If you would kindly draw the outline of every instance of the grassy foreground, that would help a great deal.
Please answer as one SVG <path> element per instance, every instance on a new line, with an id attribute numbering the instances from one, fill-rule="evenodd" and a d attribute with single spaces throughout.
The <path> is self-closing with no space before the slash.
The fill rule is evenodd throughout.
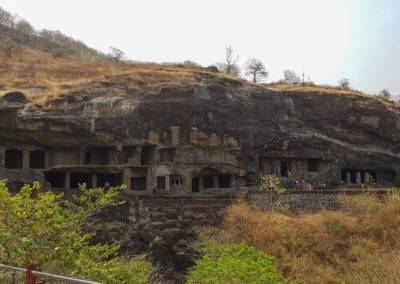
<path id="1" fill-rule="evenodd" d="M 373 194 L 367 193 L 355 196 L 343 196 L 343 209 L 337 212 L 325 211 L 295 215 L 285 215 L 277 213 L 271 213 L 261 209 L 252 207 L 244 201 L 240 201 L 230 207 L 227 211 L 223 227 L 226 241 L 232 244 L 238 244 L 244 241 L 249 245 L 268 254 L 276 257 L 276 265 L 286 278 L 293 280 L 303 280 L 309 283 L 400 283 L 400 191 L 392 191 L 383 198 L 379 198 Z"/>

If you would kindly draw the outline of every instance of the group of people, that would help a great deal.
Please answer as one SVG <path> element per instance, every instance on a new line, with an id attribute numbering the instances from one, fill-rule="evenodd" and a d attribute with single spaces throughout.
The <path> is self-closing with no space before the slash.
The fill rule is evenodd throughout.
<path id="1" fill-rule="evenodd" d="M 314 183 L 300 183 L 300 182 L 296 180 L 291 185 L 292 190 L 302 190 L 306 189 L 307 191 L 316 190 L 325 190 L 326 188 L 326 184 L 322 182 L 317 181 L 319 182 L 314 181 Z"/>
<path id="2" fill-rule="evenodd" d="M 323 182 L 317 181 L 319 182 L 315 181 L 313 183 L 309 183 L 304 181 L 304 177 L 301 175 L 300 175 L 298 180 L 292 181 L 294 182 L 289 182 L 289 187 L 293 190 L 305 190 L 309 191 L 314 190 L 316 191 L 321 190 L 326 190 L 326 184 Z"/>
<path id="3" fill-rule="evenodd" d="M 104 185 L 104 189 L 107 191 L 109 190 L 111 186 L 109 182 L 107 180 Z M 86 182 L 84 182 L 81 184 L 82 188 L 86 189 L 87 187 L 87 186 Z"/>

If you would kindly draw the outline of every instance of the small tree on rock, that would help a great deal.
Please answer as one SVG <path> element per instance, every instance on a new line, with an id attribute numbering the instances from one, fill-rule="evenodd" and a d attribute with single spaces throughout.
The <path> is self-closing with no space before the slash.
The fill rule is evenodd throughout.
<path id="1" fill-rule="evenodd" d="M 121 61 L 123 61 L 126 57 L 125 53 L 120 49 L 115 47 L 110 47 L 111 53 L 111 55 L 113 59 L 114 60 L 118 62 Z"/>
<path id="2" fill-rule="evenodd" d="M 379 96 L 381 96 L 385 98 L 390 99 L 392 95 L 390 93 L 388 90 L 389 89 L 383 89 L 383 90 L 379 92 Z"/>
<path id="3" fill-rule="evenodd" d="M 342 79 L 338 81 L 338 86 L 343 89 L 350 89 L 350 83 L 349 79 L 345 78 Z"/>
<path id="4" fill-rule="evenodd" d="M 288 84 L 297 84 L 301 82 L 301 78 L 293 71 L 289 70 L 285 70 L 284 73 L 284 82 Z"/>
<path id="5" fill-rule="evenodd" d="M 245 75 L 252 79 L 251 80 L 253 81 L 251 82 L 256 83 L 261 80 L 267 78 L 269 74 L 266 70 L 264 65 L 261 60 L 255 58 L 251 58 L 246 62 L 245 67 Z"/>
<path id="6" fill-rule="evenodd" d="M 239 76 L 240 72 L 240 68 L 237 64 L 238 59 L 238 55 L 235 55 L 233 48 L 230 45 L 225 48 L 225 61 L 221 63 L 216 64 L 219 71 L 233 76 Z"/>

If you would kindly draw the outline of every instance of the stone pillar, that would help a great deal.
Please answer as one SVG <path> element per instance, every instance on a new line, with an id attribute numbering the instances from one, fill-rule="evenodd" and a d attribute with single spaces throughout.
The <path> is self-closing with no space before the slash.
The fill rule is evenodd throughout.
<path id="1" fill-rule="evenodd" d="M 361 172 L 356 172 L 356 184 L 359 185 L 361 184 Z"/>
<path id="2" fill-rule="evenodd" d="M 123 167 L 122 178 L 122 183 L 128 186 L 127 187 L 127 188 L 131 188 L 130 180 L 131 176 L 131 171 L 129 167 L 125 167 L 124 169 Z"/>
<path id="3" fill-rule="evenodd" d="M 4 168 L 5 166 L 5 149 L 4 147 L 0 147 L 0 168 Z"/>
<path id="4" fill-rule="evenodd" d="M 368 185 L 369 183 L 369 172 L 365 172 L 364 175 L 364 184 Z"/>
<path id="5" fill-rule="evenodd" d="M 23 151 L 23 169 L 29 169 L 29 155 L 30 151 L 26 149 L 21 151 Z"/>
<path id="6" fill-rule="evenodd" d="M 166 175 L 165 178 L 165 184 L 166 182 L 165 186 L 165 190 L 168 191 L 170 190 L 170 175 Z"/>
<path id="7" fill-rule="evenodd" d="M 70 189 L 70 171 L 66 171 L 65 180 L 65 187 L 66 189 Z"/>
<path id="8" fill-rule="evenodd" d="M 346 172 L 346 184 L 351 184 L 351 172 Z"/>
<path id="9" fill-rule="evenodd" d="M 104 185 L 97 185 L 97 173 L 92 173 L 92 188 L 95 188 L 103 186 Z"/>

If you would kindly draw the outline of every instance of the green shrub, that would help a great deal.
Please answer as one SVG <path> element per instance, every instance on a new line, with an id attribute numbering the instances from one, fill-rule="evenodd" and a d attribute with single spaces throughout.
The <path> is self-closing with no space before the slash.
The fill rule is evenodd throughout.
<path id="1" fill-rule="evenodd" d="M 35 183 L 33 187 L 26 185 L 14 196 L 9 193 L 4 180 L 0 180 L 0 263 L 23 268 L 30 264 L 37 264 L 37 270 L 61 275 L 78 277 L 108 283 L 146 283 L 153 269 L 150 263 L 140 260 L 126 260 L 117 253 L 119 247 L 116 243 L 112 244 L 92 244 L 91 239 L 94 234 L 84 234 L 81 228 L 87 218 L 107 206 L 114 206 L 122 203 L 113 199 L 119 192 L 120 188 L 112 188 L 106 193 L 103 188 L 89 189 L 80 188 L 80 196 L 74 196 L 74 201 L 69 201 L 62 199 L 62 195 L 57 195 L 52 192 L 40 192 L 40 183 Z M 6 283 L 16 283 L 15 274 L 10 276 L 6 271 L 0 270 L 0 280 L 6 280 Z"/>
<path id="2" fill-rule="evenodd" d="M 241 244 L 233 246 L 219 245 L 222 252 L 219 257 L 212 257 L 206 251 L 206 255 L 202 258 L 196 261 L 196 266 L 191 269 L 187 278 L 189 283 L 275 283 L 288 283 L 273 264 L 275 259 L 261 251 L 256 251 L 254 247 L 249 247 L 244 241 Z"/>

